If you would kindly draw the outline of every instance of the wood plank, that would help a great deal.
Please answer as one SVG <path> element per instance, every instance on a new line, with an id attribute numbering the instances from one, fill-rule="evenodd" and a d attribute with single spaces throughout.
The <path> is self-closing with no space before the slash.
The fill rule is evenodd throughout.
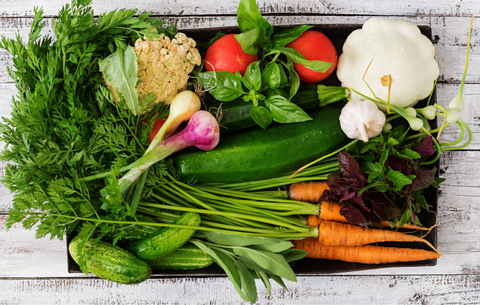
<path id="1" fill-rule="evenodd" d="M 290 292 L 286 292 L 276 283 L 272 283 L 272 297 L 267 295 L 261 283 L 257 282 L 259 292 L 257 304 L 389 304 L 478 304 L 478 297 L 480 293 L 480 275 L 427 275 L 425 276 L 350 276 L 300 277 L 297 283 L 287 282 Z M 137 285 L 121 285 L 97 279 L 28 279 L 0 280 L 2 291 L 1 304 L 89 304 L 93 305 L 110 304 L 220 304 L 228 305 L 239 304 L 251 304 L 242 301 L 227 278 L 208 278 L 202 279 L 181 278 L 177 279 L 152 279 Z"/>
<path id="2" fill-rule="evenodd" d="M 477 17 L 480 12 L 477 1 L 447 0 L 439 0 L 434 2 L 427 0 L 420 0 L 390 1 L 387 5 L 376 0 L 353 1 L 343 0 L 325 0 L 321 1 L 309 0 L 300 1 L 288 0 L 260 0 L 256 3 L 263 14 L 281 13 L 290 14 L 311 14 L 364 15 L 411 15 L 434 16 L 464 16 L 473 14 Z M 99 14 L 120 7 L 131 9 L 137 9 L 141 12 L 150 11 L 157 15 L 174 15 L 178 16 L 199 15 L 236 15 L 239 0 L 218 2 L 214 0 L 191 1 L 165 0 L 161 2 L 153 0 L 138 0 L 126 1 L 120 6 L 118 1 L 106 0 L 104 1 L 94 1 L 93 6 L 95 13 Z M 52 16 L 56 15 L 63 5 L 70 2 L 62 0 L 19 1 L 11 0 L 2 0 L 2 17 L 30 17 L 34 15 L 33 6 L 43 7 L 46 15 Z"/>
<path id="3" fill-rule="evenodd" d="M 426 25 L 432 27 L 433 35 L 438 38 L 437 49 L 440 59 L 441 73 L 438 81 L 452 83 L 459 83 L 464 70 L 467 38 L 469 23 L 469 19 L 460 17 L 431 17 L 417 16 L 415 17 L 393 17 L 397 20 L 407 20 L 418 25 Z M 305 16 L 268 16 L 267 18 L 273 25 L 324 24 L 361 24 L 369 18 L 369 16 Z M 175 23 L 179 29 L 205 28 L 231 26 L 236 26 L 236 17 L 232 16 L 212 16 L 208 17 L 167 17 L 163 20 Z M 31 18 L 2 18 L 0 22 L 0 33 L 7 38 L 14 38 L 17 32 L 25 40 L 28 35 L 31 24 Z M 472 37 L 470 64 L 466 80 L 467 83 L 480 83 L 480 37 L 475 30 Z M 6 71 L 6 66 L 12 65 L 11 57 L 5 50 L 0 50 L 0 83 L 12 82 Z M 43 33 L 51 35 L 51 31 L 48 26 Z M 475 19 L 474 28 L 479 26 L 479 20 Z"/>

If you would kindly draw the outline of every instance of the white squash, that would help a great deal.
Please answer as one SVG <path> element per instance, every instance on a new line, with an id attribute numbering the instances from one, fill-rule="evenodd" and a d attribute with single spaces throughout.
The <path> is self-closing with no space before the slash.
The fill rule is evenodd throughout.
<path id="1" fill-rule="evenodd" d="M 344 86 L 348 86 L 361 93 L 370 97 L 375 98 L 368 86 L 362 79 L 366 71 L 365 80 L 377 97 L 387 102 L 390 86 L 390 103 L 404 108 L 415 105 L 419 101 L 429 96 L 439 72 L 438 64 L 434 58 L 435 51 L 431 42 L 426 36 L 422 35 L 418 27 L 406 21 L 395 21 L 384 18 L 373 17 L 366 21 L 361 29 L 353 31 L 347 38 L 343 46 L 343 53 L 339 58 L 337 69 L 337 76 Z M 364 98 L 352 92 L 352 99 L 364 100 Z M 384 111 L 387 107 L 379 107 Z"/>

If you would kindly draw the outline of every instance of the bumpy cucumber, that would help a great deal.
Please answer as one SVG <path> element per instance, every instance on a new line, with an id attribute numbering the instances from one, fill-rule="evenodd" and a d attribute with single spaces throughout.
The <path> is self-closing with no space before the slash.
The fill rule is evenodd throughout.
<path id="1" fill-rule="evenodd" d="M 151 269 L 147 263 L 131 253 L 119 247 L 113 245 L 107 242 L 101 241 L 94 243 L 87 241 L 84 250 L 87 268 L 92 273 L 100 278 L 123 284 L 136 284 L 144 281 L 150 277 L 151 273 Z M 80 239 L 74 238 L 69 246 L 69 251 L 75 262 L 79 263 L 79 258 L 77 250 Z"/>
<path id="2" fill-rule="evenodd" d="M 240 182 L 264 179 L 287 174 L 316 159 L 341 147 L 349 141 L 341 129 L 339 121 L 340 109 L 327 106 L 315 110 L 310 113 L 313 120 L 299 123 L 279 124 L 264 129 L 252 129 L 241 132 L 230 133 L 222 136 L 219 144 L 215 149 L 205 152 L 198 149 L 188 149 L 181 151 L 173 156 L 171 162 L 176 173 L 184 180 L 194 179 L 199 183 L 220 182 Z"/>
<path id="3" fill-rule="evenodd" d="M 133 242 L 135 251 L 138 256 L 143 259 L 148 260 L 156 259 L 162 256 L 172 252 L 179 248 L 183 245 L 192 237 L 196 230 L 195 229 L 179 228 L 170 227 L 166 228 L 162 228 L 161 230 L 146 238 Z M 187 212 L 175 220 L 173 224 L 192 226 L 199 226 L 201 222 L 201 219 L 199 214 L 191 212 Z M 132 246 L 127 248 L 132 249 Z"/>
<path id="4" fill-rule="evenodd" d="M 209 266 L 213 263 L 213 258 L 204 251 L 191 243 L 187 242 L 186 244 L 171 253 L 154 260 L 148 260 L 146 261 L 153 270 L 189 270 L 205 268 Z"/>
<path id="5" fill-rule="evenodd" d="M 208 107 L 210 112 L 216 116 L 219 110 L 221 113 L 220 129 L 222 133 L 235 131 L 255 126 L 258 126 L 251 117 L 250 110 L 254 107 L 252 102 L 246 102 L 239 98 L 232 101 L 212 104 Z M 319 102 L 316 85 L 310 84 L 305 85 L 301 85 L 296 95 L 290 100 L 304 110 L 310 110 L 319 106 Z M 263 102 L 260 104 L 264 106 Z"/>

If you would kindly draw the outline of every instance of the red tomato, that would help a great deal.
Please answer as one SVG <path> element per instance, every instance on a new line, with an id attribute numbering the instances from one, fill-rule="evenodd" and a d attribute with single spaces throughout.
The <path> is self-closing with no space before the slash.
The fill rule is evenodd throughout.
<path id="1" fill-rule="evenodd" d="M 299 76 L 301 83 L 316 83 L 325 79 L 333 72 L 336 67 L 338 56 L 335 48 L 330 40 L 327 36 L 320 32 L 312 30 L 305 31 L 305 32 L 295 40 L 288 44 L 287 47 L 295 49 L 299 52 L 308 60 L 319 60 L 334 63 L 325 73 L 321 73 L 311 70 L 300 64 L 294 63 L 295 69 Z"/>
<path id="2" fill-rule="evenodd" d="M 234 73 L 238 70 L 242 77 L 245 73 L 247 66 L 258 60 L 258 55 L 250 55 L 244 52 L 241 46 L 236 39 L 234 34 L 227 34 L 219 39 L 210 46 L 205 55 L 205 66 L 207 71 L 226 71 Z"/>
<path id="3" fill-rule="evenodd" d="M 150 137 L 149 142 L 151 143 L 156 135 L 160 129 L 164 124 L 166 122 L 167 116 L 166 116 L 162 119 L 156 119 L 153 126 L 152 130 L 150 134 Z"/>

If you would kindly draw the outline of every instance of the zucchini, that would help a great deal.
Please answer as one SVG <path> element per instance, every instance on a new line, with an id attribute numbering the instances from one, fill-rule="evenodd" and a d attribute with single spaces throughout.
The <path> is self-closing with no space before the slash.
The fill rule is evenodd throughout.
<path id="1" fill-rule="evenodd" d="M 246 102 L 239 98 L 228 102 L 215 103 L 209 106 L 209 110 L 213 115 L 221 117 L 220 126 L 221 126 L 220 131 L 223 133 L 235 131 L 255 126 L 258 126 L 251 117 L 250 111 L 254 106 L 252 102 Z M 290 100 L 304 110 L 310 110 L 319 106 L 319 102 L 316 85 L 311 84 L 307 85 L 301 85 L 296 95 Z M 264 102 L 260 102 L 258 105 L 265 106 Z M 216 113 L 220 111 L 221 115 Z"/>
<path id="2" fill-rule="evenodd" d="M 87 241 L 84 249 L 86 264 L 89 272 L 103 279 L 123 284 L 136 284 L 144 281 L 149 278 L 152 272 L 148 264 L 133 254 L 121 248 L 100 240 L 95 243 Z M 75 262 L 79 263 L 78 246 L 80 239 L 74 238 L 69 245 L 69 251 Z"/>
<path id="3" fill-rule="evenodd" d="M 313 120 L 298 123 L 278 124 L 265 129 L 252 129 L 242 132 L 230 133 L 222 136 L 219 145 L 211 151 L 202 151 L 198 149 L 186 149 L 173 155 L 168 163 L 171 171 L 174 171 L 184 181 L 193 179 L 200 183 L 208 183 L 217 182 L 228 183 L 249 181 L 269 178 L 287 174 L 316 159 L 340 148 L 347 143 L 348 139 L 340 128 L 339 118 L 341 110 L 327 106 L 315 110 L 310 113 Z"/>
<path id="4" fill-rule="evenodd" d="M 204 251 L 188 241 L 186 244 L 171 253 L 154 260 L 148 260 L 146 261 L 152 270 L 191 270 L 205 268 L 209 266 L 213 263 L 213 258 Z"/>
<path id="5" fill-rule="evenodd" d="M 197 231 L 193 229 L 169 227 L 165 227 L 148 237 L 131 243 L 134 243 L 125 247 L 128 249 L 134 249 L 137 256 L 143 259 L 148 260 L 156 259 L 162 256 L 172 252 L 184 245 L 193 235 Z M 172 223 L 174 224 L 192 226 L 199 226 L 201 222 L 201 219 L 199 214 L 191 212 L 186 212 Z"/>

